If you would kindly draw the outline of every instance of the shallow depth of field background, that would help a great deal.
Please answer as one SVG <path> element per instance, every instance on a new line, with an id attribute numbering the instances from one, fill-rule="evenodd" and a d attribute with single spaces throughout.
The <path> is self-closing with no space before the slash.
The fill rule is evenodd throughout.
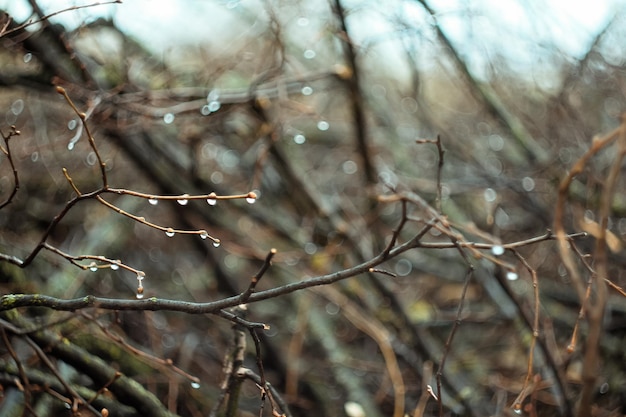
<path id="1" fill-rule="evenodd" d="M 377 197 L 410 190 L 441 210 L 467 240 L 492 244 L 516 242 L 543 235 L 552 228 L 559 182 L 591 145 L 593 137 L 616 129 L 626 105 L 624 2 L 578 7 L 545 6 L 539 2 L 434 2 L 428 7 L 421 1 L 342 2 L 348 33 L 343 33 L 335 2 L 280 1 L 126 2 L 72 10 L 50 19 L 55 26 L 38 24 L 27 28 L 29 35 L 0 37 L 0 130 L 6 135 L 13 124 L 22 134 L 10 141 L 21 185 L 13 201 L 0 211 L 0 253 L 25 259 L 74 193 L 62 171 L 64 167 L 83 193 L 102 186 L 96 157 L 71 108 L 55 90 L 50 80 L 62 85 L 87 118 L 112 186 L 156 195 L 257 193 L 258 200 L 192 201 L 188 204 L 106 195 L 117 207 L 157 224 L 178 229 L 204 229 L 221 241 L 218 247 L 196 235 L 167 235 L 88 200 L 79 203 L 51 232 L 48 242 L 66 253 L 102 255 L 145 271 L 145 296 L 199 302 L 218 300 L 244 291 L 272 247 L 278 251 L 257 289 L 262 290 L 346 269 L 376 256 L 387 245 L 402 215 L 401 204 L 382 201 Z M 393 416 L 401 387 L 405 413 L 415 416 L 429 384 L 434 387 L 442 352 L 449 352 L 443 378 L 445 415 L 517 415 L 510 407 L 524 386 L 532 329 L 523 317 L 532 317 L 534 303 L 531 273 L 508 251 L 501 257 L 515 269 L 512 275 L 486 258 L 470 257 L 475 271 L 462 299 L 467 263 L 457 249 L 419 248 L 390 259 L 376 272 L 248 305 L 248 319 L 270 325 L 261 335 L 265 375 L 297 416 L 358 416 L 359 406 L 367 416 Z M 232 323 L 214 316 L 155 311 L 89 311 L 94 317 L 36 308 L 17 310 L 34 323 L 62 321 L 50 327 L 149 388 L 170 412 L 183 416 L 208 415 L 219 395 L 223 360 L 232 343 Z M 539 284 L 541 343 L 534 356 L 537 379 L 520 412 L 526 415 L 561 415 L 574 408 L 582 382 L 583 344 L 567 352 L 581 306 L 553 239 L 519 248 L 519 252 L 537 274 Z M 136 275 L 108 268 L 81 270 L 53 252 L 43 251 L 25 270 L 0 261 L 1 293 L 40 293 L 66 299 L 90 294 L 105 298 L 135 299 Z M 626 414 L 624 349 L 626 304 L 619 292 L 610 290 L 600 350 L 601 365 L 593 407 L 598 416 Z M 575 243 L 582 253 L 591 253 L 602 185 L 617 152 L 608 146 L 592 159 L 570 187 L 566 232 L 591 232 Z M 618 181 L 609 219 L 609 280 L 625 287 L 626 190 L 623 178 Z M 113 342 L 95 323 L 105 323 L 129 344 L 177 366 L 200 379 L 200 387 Z M 239 415 L 271 415 L 254 384 L 243 384 Z M 14 190 L 13 174 L 5 156 L 0 154 L 0 202 Z M 409 206 L 409 224 L 398 239 L 407 240 L 417 232 L 425 214 L 419 207 Z M 19 22 L 27 21 L 31 8 L 27 1 L 1 5 Z M 52 405 L 39 392 L 32 401 L 43 416 Z M 434 143 L 417 143 L 439 137 L 445 151 L 438 182 L 440 155 Z M 430 396 L 423 415 L 439 415 L 438 403 Z M 249 341 L 245 365 L 255 369 L 254 344 Z M 389 352 L 397 361 L 402 386 L 390 371 Z M 7 374 L 12 358 L 3 347 L 0 366 Z M 46 14 L 77 5 L 41 4 Z M 452 326 L 461 317 L 452 345 L 444 347 Z M 64 377 L 88 386 L 72 369 Z M 427 241 L 447 241 L 431 229 Z M 557 375 L 566 384 L 567 394 L 554 385 Z M 23 360 L 41 366 L 25 349 Z M 494 247 L 483 251 L 489 256 L 500 255 Z M 2 378 L 6 391 L 12 378 Z"/>

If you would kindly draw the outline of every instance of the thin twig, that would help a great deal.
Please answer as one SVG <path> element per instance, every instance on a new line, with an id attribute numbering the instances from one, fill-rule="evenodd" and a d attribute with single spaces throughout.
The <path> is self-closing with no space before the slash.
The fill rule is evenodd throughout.
<path id="1" fill-rule="evenodd" d="M 47 21 L 51 18 L 60 14 L 68 12 L 102 5 L 115 4 L 120 4 L 123 2 L 120 0 L 110 0 L 112 1 L 96 2 L 91 4 L 79 6 L 74 6 L 51 13 L 44 16 L 36 20 L 31 20 L 16 27 L 7 30 L 8 26 L 10 22 L 10 16 L 9 20 L 1 30 L 0 28 L 0 38 L 11 34 L 15 32 L 20 31 L 30 26 Z"/>
<path id="2" fill-rule="evenodd" d="M 12 125 L 8 134 L 5 134 L 0 131 L 0 135 L 1 135 L 5 143 L 5 147 L 0 146 L 0 150 L 7 158 L 9 162 L 13 175 L 13 187 L 10 195 L 4 202 L 0 203 L 0 209 L 11 203 L 13 199 L 17 193 L 20 187 L 19 178 L 18 172 L 14 162 L 10 147 L 10 141 L 13 136 L 18 136 L 22 133 L 15 127 L 17 126 Z"/>

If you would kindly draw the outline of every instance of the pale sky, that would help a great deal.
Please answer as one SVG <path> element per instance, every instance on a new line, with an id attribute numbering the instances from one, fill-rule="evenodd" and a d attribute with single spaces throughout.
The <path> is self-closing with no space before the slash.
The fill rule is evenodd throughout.
<path id="1" fill-rule="evenodd" d="M 585 52 L 595 36 L 618 11 L 626 12 L 626 0 L 506 0 L 432 0 L 428 3 L 437 11 L 437 21 L 459 49 L 470 55 L 485 57 L 495 51 L 509 53 L 512 61 L 531 61 L 538 48 L 551 48 L 555 46 L 567 54 L 578 57 Z M 260 7 L 260 0 L 212 0 L 198 1 L 150 0 L 123 0 L 123 4 L 103 5 L 62 14 L 57 19 L 71 28 L 80 24 L 88 16 L 111 16 L 121 29 L 144 42 L 149 48 L 158 53 L 180 43 L 213 40 L 222 34 L 229 36 L 244 36 L 231 25 L 239 10 L 246 7 Z M 368 0 L 343 0 L 347 7 L 355 7 L 358 11 L 349 23 L 351 34 L 357 43 L 362 44 L 378 35 L 384 35 L 395 29 L 388 18 L 403 19 L 419 28 L 420 22 L 426 22 L 427 17 L 417 1 L 388 0 L 384 2 Z M 0 0 L 0 6 L 20 20 L 27 18 L 30 8 L 25 0 Z M 76 5 L 94 3 L 90 0 L 38 0 L 47 13 Z M 324 7 L 325 2 L 301 2 L 305 6 Z M 313 21 L 319 16 L 304 16 Z M 468 11 L 473 15 L 469 25 Z M 618 47 L 617 54 L 623 52 Z"/>

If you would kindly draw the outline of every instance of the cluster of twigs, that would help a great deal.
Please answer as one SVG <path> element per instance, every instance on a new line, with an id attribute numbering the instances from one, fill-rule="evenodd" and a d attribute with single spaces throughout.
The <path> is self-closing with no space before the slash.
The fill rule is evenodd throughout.
<path id="1" fill-rule="evenodd" d="M 180 205 L 186 205 L 191 200 L 204 200 L 210 205 L 215 205 L 218 200 L 247 199 L 251 204 L 258 198 L 254 192 L 237 195 L 218 195 L 213 192 L 203 195 L 193 195 L 165 196 L 142 193 L 125 189 L 111 188 L 108 183 L 107 168 L 100 154 L 87 122 L 87 115 L 79 110 L 72 101 L 63 87 L 57 87 L 57 92 L 63 96 L 82 122 L 85 133 L 99 165 L 102 184 L 99 189 L 88 192 L 81 192 L 66 169 L 62 169 L 64 176 L 76 194 L 53 219 L 44 235 L 28 256 L 23 259 L 0 253 L 0 259 L 17 265 L 21 267 L 27 267 L 35 258 L 41 250 L 45 249 L 58 255 L 84 270 L 96 271 L 101 268 L 124 269 L 137 275 L 137 298 L 143 298 L 145 272 L 128 265 L 121 261 L 98 255 L 73 255 L 66 253 L 47 242 L 50 235 L 75 205 L 81 201 L 94 199 L 106 207 L 134 221 L 165 233 L 168 237 L 172 237 L 176 234 L 186 234 L 197 235 L 204 240 L 209 239 L 215 247 L 219 247 L 220 239 L 212 236 L 205 230 L 182 230 L 159 225 L 149 221 L 144 218 L 125 211 L 104 199 L 102 195 L 108 194 L 127 195 L 144 199 L 155 205 L 161 200 L 170 201 L 175 201 Z M 6 155 L 13 169 L 15 181 L 12 193 L 3 205 L 9 204 L 19 187 L 18 175 L 13 163 L 8 143 L 10 138 L 19 134 L 14 128 L 6 137 L 3 135 L 6 145 L 2 150 Z"/>
<path id="2" fill-rule="evenodd" d="M 440 210 L 432 206 L 416 193 L 408 191 L 395 191 L 379 196 L 379 201 L 386 204 L 401 204 L 402 215 L 387 244 L 380 254 L 360 264 L 340 271 L 261 291 L 256 291 L 256 285 L 268 269 L 277 250 L 271 249 L 261 269 L 251 280 L 247 289 L 239 295 L 205 303 L 189 302 L 154 297 L 144 300 L 105 299 L 94 296 L 65 300 L 41 294 L 14 294 L 2 296 L 0 304 L 3 311 L 29 306 L 46 307 L 61 311 L 75 311 L 88 308 L 119 311 L 128 310 L 180 311 L 191 314 L 215 314 L 234 323 L 235 345 L 226 366 L 221 398 L 214 407 L 213 416 L 227 396 L 229 400 L 226 408 L 232 412 L 236 409 L 237 387 L 244 379 L 250 379 L 259 384 L 263 398 L 268 398 L 275 413 L 281 410 L 289 416 L 288 409 L 281 397 L 265 379 L 261 357 L 261 350 L 257 332 L 269 328 L 266 324 L 248 321 L 244 318 L 245 304 L 271 299 L 308 288 L 329 285 L 367 272 L 395 276 L 380 266 L 408 251 L 418 249 L 456 249 L 466 265 L 464 284 L 453 325 L 445 344 L 436 374 L 436 391 L 428 390 L 439 405 L 439 414 L 443 415 L 442 379 L 447 357 L 452 347 L 455 334 L 462 321 L 465 296 L 469 283 L 474 280 L 475 260 L 484 259 L 503 269 L 510 279 L 517 279 L 517 267 L 504 259 L 503 255 L 508 252 L 528 273 L 532 280 L 534 305 L 532 320 L 532 337 L 529 346 L 527 372 L 520 394 L 512 405 L 514 409 L 520 409 L 525 398 L 533 392 L 530 388 L 535 372 L 533 358 L 540 332 L 539 280 L 536 272 L 517 249 L 544 241 L 558 239 L 563 250 L 562 255 L 570 266 L 573 262 L 571 253 L 580 256 L 574 245 L 574 239 L 586 236 L 585 233 L 565 234 L 562 224 L 564 202 L 557 207 L 556 233 L 503 244 L 497 238 L 484 233 L 482 242 L 469 241 L 461 231 L 464 226 L 452 224 Z M 175 200 L 183 206 L 189 200 L 214 200 L 240 198 L 256 199 L 252 192 L 243 195 L 219 196 L 214 193 L 199 195 L 160 196 L 123 189 L 111 188 L 108 184 L 106 166 L 102 160 L 84 114 L 77 109 L 63 88 L 57 88 L 81 119 L 90 145 L 98 158 L 102 185 L 98 190 L 84 193 L 77 188 L 66 169 L 63 173 L 76 195 L 52 221 L 47 231 L 31 254 L 23 260 L 1 253 L 2 259 L 26 268 L 43 248 L 57 254 L 80 268 L 96 270 L 105 267 L 113 269 L 122 268 L 138 275 L 137 298 L 142 298 L 144 275 L 142 271 L 119 261 L 98 255 L 70 255 L 46 242 L 53 229 L 80 200 L 94 199 L 114 211 L 142 224 L 169 234 L 174 233 L 198 235 L 219 244 L 219 239 L 208 235 L 205 230 L 177 230 L 149 222 L 143 218 L 126 212 L 103 199 L 101 195 L 109 193 L 130 195 L 152 201 Z M 562 183 L 561 194 L 565 199 L 568 184 L 580 170 L 586 160 L 621 134 L 622 127 L 605 138 L 594 141 L 594 146 Z M 254 339 L 259 375 L 242 365 L 245 340 L 242 330 L 246 329 Z M 592 285 L 604 286 L 605 277 L 600 281 L 589 279 L 587 289 L 582 289 L 581 298 L 586 310 L 602 308 L 602 304 L 590 303 L 590 289 Z M 395 415 L 401 416 L 405 412 L 404 393 L 400 376 L 394 384 L 397 394 Z M 132 347 L 104 327 L 99 325 L 104 333 L 134 353 L 145 356 L 146 354 Z M 170 362 L 151 357 L 151 362 L 172 367 L 195 383 L 199 383 L 197 378 L 182 372 Z M 400 237 L 408 224 L 422 225 L 413 236 L 403 241 Z M 79 404 L 90 404 L 70 389 L 74 409 Z M 443 166 L 443 149 L 440 138 L 433 141 L 421 141 L 436 143 L 441 160 L 439 169 Z M 7 160 L 12 161 L 7 141 L 20 132 L 13 130 L 5 139 Z M 441 175 L 439 171 L 436 203 L 441 201 Z M 15 187 L 11 197 L 17 192 L 18 184 L 17 170 L 12 164 L 15 174 Z M 7 324 L 9 330 L 16 335 L 25 332 Z M 408 213 L 415 210 L 422 213 L 422 218 Z M 588 272 L 598 275 L 585 260 Z M 433 232 L 444 239 L 429 239 Z M 352 320 L 359 321 L 358 313 L 351 313 Z M 336 301 L 340 305 L 345 305 L 349 314 L 349 304 Z M 413 413 L 419 415 L 422 404 Z M 572 345 L 573 350 L 576 336 L 575 328 Z M 96 320 L 84 312 L 83 317 Z M 391 352 L 386 360 L 393 361 Z M 601 302 L 605 302 L 606 295 L 602 295 Z M 596 356 L 591 363 L 595 364 L 598 360 Z"/>

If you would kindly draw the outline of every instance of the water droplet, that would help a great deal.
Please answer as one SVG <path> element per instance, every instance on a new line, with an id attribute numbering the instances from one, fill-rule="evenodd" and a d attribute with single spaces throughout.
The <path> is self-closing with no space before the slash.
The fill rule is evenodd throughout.
<path id="1" fill-rule="evenodd" d="M 304 86 L 301 90 L 302 95 L 307 96 L 311 95 L 313 92 L 313 91 L 312 87 L 308 86 Z"/>
<path id="2" fill-rule="evenodd" d="M 210 197 L 206 199 L 208 200 L 206 200 L 208 204 L 212 206 L 216 205 L 217 201 L 217 199 L 213 197 L 209 196 Z"/>
<path id="3" fill-rule="evenodd" d="M 306 137 L 305 136 L 301 134 L 296 134 L 293 139 L 296 144 L 301 144 L 305 143 L 306 139 Z"/>
<path id="4" fill-rule="evenodd" d="M 210 111 L 208 104 L 204 105 L 203 105 L 201 109 L 201 114 L 205 116 L 209 115 L 211 113 L 211 109 Z"/>
<path id="5" fill-rule="evenodd" d="M 121 267 L 119 265 L 120 261 L 118 261 L 120 260 L 116 261 L 110 265 L 111 270 L 117 270 Z"/>
<path id="6" fill-rule="evenodd" d="M 484 192 L 484 199 L 488 202 L 492 202 L 496 200 L 497 196 L 497 195 L 496 191 L 491 188 L 486 188 Z"/>
<path id="7" fill-rule="evenodd" d="M 20 99 L 16 99 L 11 105 L 11 112 L 16 116 L 20 114 L 21 114 L 25 107 L 24 100 Z"/>
<path id="8" fill-rule="evenodd" d="M 521 415 L 522 411 L 521 408 L 517 408 L 517 406 L 514 410 L 515 414 Z"/>
<path id="9" fill-rule="evenodd" d="M 601 386 L 599 390 L 600 394 L 606 394 L 609 390 L 610 387 L 608 383 L 606 382 L 604 382 Z"/>
<path id="10" fill-rule="evenodd" d="M 207 102 L 217 101 L 218 100 L 220 96 L 220 92 L 219 89 L 212 89 L 207 96 Z"/>
<path id="11" fill-rule="evenodd" d="M 255 203 L 257 198 L 258 198 L 257 194 L 253 192 L 249 192 L 247 197 L 246 199 L 247 203 L 252 204 L 254 204 Z"/>
<path id="12" fill-rule="evenodd" d="M 314 50 L 308 49 L 306 50 L 305 50 L 303 54 L 304 58 L 308 59 L 312 59 L 315 58 L 316 54 L 316 53 Z"/>
<path id="13" fill-rule="evenodd" d="M 78 123 L 76 119 L 72 119 L 68 121 L 67 126 L 69 130 L 73 130 L 77 127 L 77 123 Z"/>
<path id="14" fill-rule="evenodd" d="M 199 236 L 200 236 L 201 239 L 206 240 L 208 237 L 208 233 L 206 231 L 202 231 Z"/>
<path id="15" fill-rule="evenodd" d="M 75 145 L 74 142 L 69 142 L 67 146 L 67 148 L 70 152 L 71 151 L 73 150 Z"/>
<path id="16" fill-rule="evenodd" d="M 34 151 L 31 155 L 31 160 L 32 162 L 36 162 L 39 158 L 39 153 L 36 151 Z"/>
<path id="17" fill-rule="evenodd" d="M 341 307 L 331 302 L 330 302 L 326 304 L 325 308 L 326 312 L 330 315 L 335 315 L 339 313 L 341 309 L 339 308 Z"/>
<path id="18" fill-rule="evenodd" d="M 196 381 L 192 381 L 191 383 L 191 387 L 194 389 L 199 389 L 201 385 L 197 382 Z"/>
<path id="19" fill-rule="evenodd" d="M 208 103 L 208 110 L 211 112 L 215 112 L 219 110 L 221 106 L 221 103 L 218 101 L 212 101 Z"/>
<path id="20" fill-rule="evenodd" d="M 499 135 L 494 134 L 489 136 L 488 140 L 489 146 L 492 150 L 497 151 L 499 151 L 503 149 L 504 145 L 504 139 Z"/>
<path id="21" fill-rule="evenodd" d="M 342 165 L 343 172 L 350 175 L 356 173 L 358 168 L 357 164 L 353 161 L 351 160 L 347 160 L 349 161 L 345 161 Z"/>
<path id="22" fill-rule="evenodd" d="M 187 205 L 189 200 L 188 199 L 189 195 L 188 194 L 184 194 L 184 195 L 180 197 L 182 198 L 177 200 L 177 203 L 183 206 Z"/>
<path id="23" fill-rule="evenodd" d="M 25 63 L 29 63 L 32 59 L 33 56 L 32 53 L 25 53 L 23 57 L 23 62 Z"/>
<path id="24" fill-rule="evenodd" d="M 214 241 L 213 242 L 213 246 L 217 248 L 221 245 L 221 244 L 220 240 L 216 240 Z"/>
<path id="25" fill-rule="evenodd" d="M 409 275 L 412 271 L 413 266 L 411 262 L 407 259 L 400 259 L 396 264 L 394 268 L 395 273 L 399 276 L 405 276 Z"/>
<path id="26" fill-rule="evenodd" d="M 175 231 L 171 228 L 168 228 L 165 233 L 167 237 L 173 237 L 175 235 Z"/>
<path id="27" fill-rule="evenodd" d="M 169 124 L 173 123 L 174 119 L 175 119 L 175 115 L 171 113 L 166 113 L 163 117 L 163 119 L 164 123 Z"/>
<path id="28" fill-rule="evenodd" d="M 96 156 L 95 152 L 90 152 L 86 157 L 86 163 L 90 166 L 92 166 L 96 164 L 97 162 L 97 154 Z"/>
<path id="29" fill-rule="evenodd" d="M 533 190 L 535 187 L 535 182 L 533 178 L 529 177 L 524 177 L 522 180 L 522 187 L 523 187 L 525 191 L 529 192 Z"/>
<path id="30" fill-rule="evenodd" d="M 308 255 L 312 255 L 316 253 L 317 251 L 317 246 L 315 243 L 311 242 L 307 242 L 304 246 L 304 250 Z"/>
<path id="31" fill-rule="evenodd" d="M 99 271 L 98 270 L 98 268 L 95 262 L 92 262 L 89 267 L 90 271 L 95 272 Z"/>
<path id="32" fill-rule="evenodd" d="M 139 271 L 138 270 L 137 275 L 138 284 L 136 292 L 136 298 L 141 300 L 144 296 L 144 292 L 143 281 L 145 278 L 145 274 L 143 271 Z"/>
<path id="33" fill-rule="evenodd" d="M 500 245 L 494 245 L 491 249 L 492 254 L 496 256 L 501 256 L 505 251 L 504 247 Z"/>
<path id="34" fill-rule="evenodd" d="M 506 278 L 510 281 L 514 281 L 518 279 L 519 277 L 517 273 L 513 271 L 508 271 L 506 275 Z"/>
<path id="35" fill-rule="evenodd" d="M 327 131 L 329 128 L 329 123 L 326 121 L 322 120 L 317 123 L 317 128 L 321 131 Z"/>
<path id="36" fill-rule="evenodd" d="M 154 198 L 150 198 L 148 201 L 150 205 L 154 205 L 153 206 L 158 204 L 158 199 Z"/>

